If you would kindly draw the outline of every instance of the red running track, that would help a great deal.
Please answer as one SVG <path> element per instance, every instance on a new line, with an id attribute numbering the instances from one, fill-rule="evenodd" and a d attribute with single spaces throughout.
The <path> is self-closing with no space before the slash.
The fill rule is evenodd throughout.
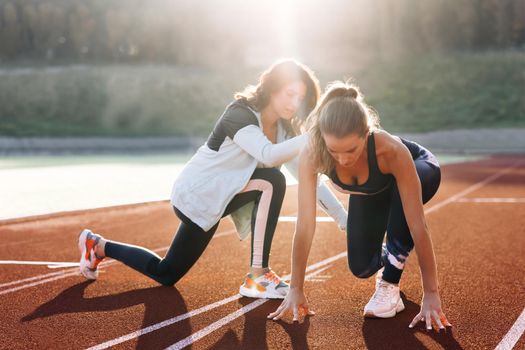
<path id="1" fill-rule="evenodd" d="M 21 265 L 0 265 L 0 349 L 27 349 L 128 348 L 151 349 L 189 346 L 193 349 L 471 349 L 525 349 L 525 297 L 525 157 L 492 157 L 481 161 L 444 166 L 442 185 L 436 197 L 425 206 L 437 258 L 441 295 L 445 311 L 454 328 L 446 332 L 427 332 L 421 324 L 413 330 L 407 326 L 418 311 L 422 293 L 416 257 L 410 258 L 400 288 L 407 309 L 390 320 L 364 319 L 361 311 L 373 292 L 373 279 L 359 280 L 348 271 L 345 252 L 346 244 L 345 235 L 331 222 L 318 223 L 309 263 L 310 280 L 305 285 L 311 307 L 318 314 L 299 323 L 267 321 L 266 317 L 280 302 L 239 298 L 237 291 L 248 268 L 250 250 L 248 241 L 240 242 L 232 230 L 234 225 L 224 219 L 216 236 L 197 264 L 174 288 L 163 287 L 119 263 L 105 262 L 98 281 L 90 283 L 77 274 L 75 268 L 49 269 L 45 266 Z M 0 260 L 78 261 L 76 242 L 79 230 L 88 227 L 108 238 L 145 246 L 162 252 L 170 243 L 178 223 L 167 201 L 101 209 L 0 222 Z M 289 274 L 291 245 L 294 223 L 280 222 L 273 242 L 271 267 L 281 275 Z M 290 186 L 281 215 L 294 216 L 296 212 L 296 186 Z"/>

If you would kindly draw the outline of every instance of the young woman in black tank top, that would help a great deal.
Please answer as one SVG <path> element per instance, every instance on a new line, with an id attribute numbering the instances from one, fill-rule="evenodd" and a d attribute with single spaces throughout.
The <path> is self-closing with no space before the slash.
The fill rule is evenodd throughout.
<path id="1" fill-rule="evenodd" d="M 302 313 L 314 314 L 309 309 L 303 289 L 306 264 L 315 229 L 315 181 L 318 173 L 326 174 L 338 190 L 350 194 L 347 229 L 349 267 L 354 275 L 361 278 L 368 278 L 377 272 L 375 293 L 364 309 L 364 316 L 385 318 L 392 317 L 405 308 L 399 292 L 399 281 L 409 254 L 415 246 L 421 271 L 424 293 L 420 311 L 408 326 L 413 327 L 418 321 L 425 321 L 428 329 L 434 324 L 440 328 L 451 326 L 442 310 L 438 287 L 436 264 L 431 241 L 422 206 L 433 197 L 439 187 L 441 175 L 437 160 L 433 154 L 416 143 L 393 136 L 379 129 L 378 118 L 363 101 L 356 87 L 338 81 L 328 87 L 319 105 L 310 118 L 310 144 L 300 155 L 299 188 L 299 209 L 293 249 L 291 289 L 281 306 L 267 317 L 279 320 L 287 311 L 292 311 L 295 319 Z M 386 232 L 386 244 L 382 243 Z"/>

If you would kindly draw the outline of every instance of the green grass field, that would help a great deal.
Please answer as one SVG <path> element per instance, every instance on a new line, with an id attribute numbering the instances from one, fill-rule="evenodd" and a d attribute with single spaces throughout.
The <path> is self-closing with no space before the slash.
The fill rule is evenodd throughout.
<path id="1" fill-rule="evenodd" d="M 191 67 L 136 65 L 103 65 L 99 66 L 43 67 L 36 68 L 5 66 L 0 68 L 0 135 L 9 136 L 126 136 L 181 135 L 204 136 L 209 133 L 215 121 L 235 92 L 256 81 L 259 70 L 245 70 L 235 67 L 222 71 Z M 419 132 L 445 129 L 491 127 L 525 127 L 525 52 L 507 52 L 441 54 L 388 62 L 373 62 L 362 68 L 352 68 L 351 59 L 347 67 L 329 68 L 313 67 L 324 86 L 331 80 L 353 77 L 361 87 L 369 102 L 379 113 L 383 127 L 392 132 Z"/>
<path id="2" fill-rule="evenodd" d="M 525 127 L 525 52 L 509 52 L 507 53 L 486 53 L 474 54 L 470 53 L 442 56 L 430 56 L 395 65 L 381 65 L 369 68 L 363 72 L 360 80 L 372 106 L 378 110 L 383 125 L 386 129 L 405 132 L 414 132 L 466 128 L 497 127 Z"/>

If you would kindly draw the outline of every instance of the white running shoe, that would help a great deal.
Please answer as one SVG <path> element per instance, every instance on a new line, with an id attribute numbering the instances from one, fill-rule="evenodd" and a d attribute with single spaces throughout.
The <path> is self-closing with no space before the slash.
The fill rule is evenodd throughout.
<path id="1" fill-rule="evenodd" d="M 98 276 L 98 271 L 97 266 L 103 260 L 96 256 L 95 251 L 95 247 L 102 236 L 95 234 L 87 229 L 85 229 L 80 233 L 79 238 L 78 245 L 81 256 L 80 259 L 80 273 L 86 278 L 90 280 L 96 280 Z"/>
<path id="2" fill-rule="evenodd" d="M 393 317 L 398 313 L 404 310 L 405 308 L 404 304 L 400 296 L 399 286 L 382 280 L 377 283 L 376 291 L 370 300 L 366 305 L 364 309 L 364 317 L 390 318 Z"/>
<path id="3" fill-rule="evenodd" d="M 247 274 L 245 281 L 240 287 L 239 293 L 244 296 L 254 298 L 283 299 L 284 299 L 289 290 L 289 285 L 285 282 L 273 271 L 270 268 L 269 271 L 255 278 L 254 279 L 252 274 Z"/>

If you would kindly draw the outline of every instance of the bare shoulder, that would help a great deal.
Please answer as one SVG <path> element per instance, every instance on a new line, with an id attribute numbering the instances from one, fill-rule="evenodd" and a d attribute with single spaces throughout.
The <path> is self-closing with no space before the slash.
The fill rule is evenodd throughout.
<path id="1" fill-rule="evenodd" d="M 395 156 L 399 151 L 404 149 L 404 146 L 401 141 L 399 137 L 392 135 L 384 130 L 375 130 L 374 133 L 374 138 L 376 146 L 376 154 L 379 156 L 386 156 L 388 157 Z"/>
<path id="2" fill-rule="evenodd" d="M 399 137 L 392 135 L 384 130 L 375 130 L 374 133 L 374 139 L 376 147 L 376 153 L 380 170 L 385 173 L 392 173 L 390 165 L 399 157 L 399 155 L 406 151 L 406 147 L 404 146 Z"/>

